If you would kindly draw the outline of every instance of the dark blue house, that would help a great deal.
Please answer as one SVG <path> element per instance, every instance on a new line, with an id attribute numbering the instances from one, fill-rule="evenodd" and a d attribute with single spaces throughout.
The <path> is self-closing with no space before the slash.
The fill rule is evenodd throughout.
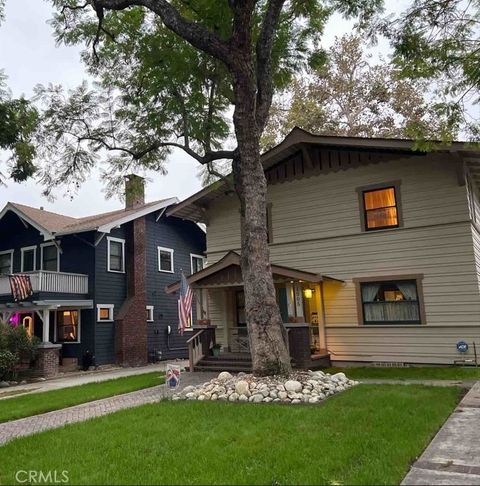
<path id="1" fill-rule="evenodd" d="M 0 213 L 0 320 L 25 326 L 30 334 L 40 338 L 43 349 L 54 349 L 60 356 L 60 361 L 80 362 L 87 350 L 95 356 L 97 364 L 118 363 L 128 365 L 140 365 L 152 360 L 186 357 L 188 353 L 186 342 L 191 333 L 187 332 L 181 337 L 177 331 L 178 323 L 177 296 L 167 295 L 164 290 L 167 285 L 179 280 L 182 270 L 186 276 L 204 267 L 205 233 L 196 223 L 166 216 L 166 209 L 177 202 L 176 198 L 144 203 L 144 180 L 137 176 L 127 176 L 126 181 L 126 205 L 125 209 L 83 218 L 74 218 L 14 203 L 8 203 Z M 8 274 L 29 274 L 34 294 L 25 301 L 14 302 L 11 292 Z M 192 305 L 192 325 L 196 318 L 196 305 Z"/>

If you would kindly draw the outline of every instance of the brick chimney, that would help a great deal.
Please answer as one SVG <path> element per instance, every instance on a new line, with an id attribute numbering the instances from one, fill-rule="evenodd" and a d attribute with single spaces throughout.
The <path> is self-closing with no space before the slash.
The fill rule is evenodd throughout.
<path id="1" fill-rule="evenodd" d="M 145 216 L 143 216 L 126 224 L 126 243 L 125 247 L 126 257 L 127 296 L 119 311 L 116 321 L 116 357 L 119 364 L 129 366 L 141 366 L 146 364 L 148 359 L 147 338 L 146 305 L 146 230 Z M 126 209 L 138 207 L 144 204 L 144 179 L 135 175 L 128 175 L 125 180 Z"/>
<path id="2" fill-rule="evenodd" d="M 138 207 L 145 204 L 145 182 L 144 178 L 134 174 L 129 175 L 125 176 L 125 195 L 126 209 L 130 209 Z"/>

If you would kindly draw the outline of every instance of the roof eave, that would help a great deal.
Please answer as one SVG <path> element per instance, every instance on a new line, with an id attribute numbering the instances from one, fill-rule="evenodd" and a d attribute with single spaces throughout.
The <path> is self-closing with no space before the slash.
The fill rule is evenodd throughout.
<path id="1" fill-rule="evenodd" d="M 50 231 L 33 220 L 29 217 L 23 212 L 15 206 L 9 202 L 5 206 L 0 213 L 0 221 L 5 216 L 8 211 L 11 211 L 24 221 L 29 224 L 40 232 L 44 238 L 45 241 L 47 241 L 55 239 L 55 232 Z"/>

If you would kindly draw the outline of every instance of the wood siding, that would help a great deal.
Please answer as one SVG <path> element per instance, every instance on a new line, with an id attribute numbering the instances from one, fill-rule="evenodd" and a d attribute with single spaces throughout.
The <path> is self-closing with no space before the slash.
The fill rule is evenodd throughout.
<path id="1" fill-rule="evenodd" d="M 268 188 L 268 199 L 272 207 L 273 242 L 270 246 L 272 262 L 345 280 L 345 284 L 325 283 L 325 310 L 327 345 L 335 361 L 371 361 L 451 363 L 456 356 L 455 345 L 459 339 L 480 343 L 480 299 L 479 288 L 480 262 L 480 237 L 477 242 L 479 253 L 474 253 L 474 248 L 466 187 L 459 185 L 455 163 L 444 156 L 431 155 L 392 161 L 275 184 Z M 406 274 L 422 274 L 427 324 L 410 326 L 359 326 L 353 278 Z M 361 231 L 358 196 L 354 188 L 400 179 L 404 224 L 402 228 L 365 232 Z M 208 212 L 209 224 L 207 234 L 208 264 L 215 262 L 229 250 L 239 250 L 240 234 L 238 208 L 235 198 L 226 196 L 224 201 L 219 201 Z M 226 318 L 219 316 L 216 325 Z"/>

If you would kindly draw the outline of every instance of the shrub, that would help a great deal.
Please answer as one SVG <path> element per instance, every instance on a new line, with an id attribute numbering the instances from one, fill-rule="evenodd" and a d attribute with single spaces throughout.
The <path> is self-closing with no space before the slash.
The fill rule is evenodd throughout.
<path id="1" fill-rule="evenodd" d="M 0 379 L 14 378 L 16 365 L 21 362 L 30 362 L 35 358 L 36 350 L 39 340 L 35 337 L 30 338 L 23 326 L 13 326 L 10 324 L 0 323 Z"/>

